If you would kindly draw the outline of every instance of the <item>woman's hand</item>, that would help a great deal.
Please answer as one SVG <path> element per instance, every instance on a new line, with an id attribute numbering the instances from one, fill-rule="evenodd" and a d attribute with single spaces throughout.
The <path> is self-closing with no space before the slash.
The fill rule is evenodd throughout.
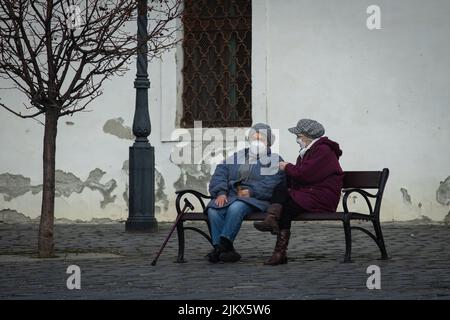
<path id="1" fill-rule="evenodd" d="M 222 195 L 218 196 L 215 200 L 215 204 L 219 207 L 222 207 L 228 202 L 227 197 L 226 195 Z"/>
<path id="2" fill-rule="evenodd" d="M 250 191 L 247 189 L 242 189 L 238 191 L 238 196 L 243 197 L 250 197 Z"/>
<path id="3" fill-rule="evenodd" d="M 279 169 L 283 171 L 284 171 L 286 166 L 288 163 L 289 162 L 280 161 L 279 164 Z"/>

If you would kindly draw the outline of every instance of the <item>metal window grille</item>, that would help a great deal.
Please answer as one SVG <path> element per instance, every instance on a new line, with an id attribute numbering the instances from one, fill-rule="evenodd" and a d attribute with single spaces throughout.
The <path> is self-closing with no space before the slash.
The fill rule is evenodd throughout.
<path id="1" fill-rule="evenodd" d="M 251 114 L 251 0 L 185 0 L 185 9 L 183 17 L 184 35 L 183 43 L 184 63 L 182 72 L 183 76 L 183 111 L 181 121 L 181 127 L 193 127 L 194 121 L 202 121 L 202 127 L 244 127 L 251 126 L 252 121 Z"/>

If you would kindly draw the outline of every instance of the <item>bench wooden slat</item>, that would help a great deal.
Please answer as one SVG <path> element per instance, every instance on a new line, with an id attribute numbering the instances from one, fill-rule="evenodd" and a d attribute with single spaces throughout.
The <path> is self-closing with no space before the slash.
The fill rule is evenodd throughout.
<path id="1" fill-rule="evenodd" d="M 324 212 L 322 213 L 302 213 L 292 220 L 295 221 L 327 221 L 325 220 L 334 221 L 340 221 L 343 219 L 345 212 Z M 183 214 L 182 220 L 187 221 L 207 221 L 208 218 L 206 214 L 202 212 L 191 212 Z M 256 212 L 248 215 L 243 219 L 246 221 L 257 221 L 264 220 L 266 215 L 262 212 Z M 352 219 L 371 220 L 370 216 L 354 212 L 350 212 Z"/>
<path id="2" fill-rule="evenodd" d="M 379 188 L 380 180 L 382 172 L 380 171 L 345 171 L 344 174 L 343 188 L 352 188 L 371 189 L 375 189 Z"/>

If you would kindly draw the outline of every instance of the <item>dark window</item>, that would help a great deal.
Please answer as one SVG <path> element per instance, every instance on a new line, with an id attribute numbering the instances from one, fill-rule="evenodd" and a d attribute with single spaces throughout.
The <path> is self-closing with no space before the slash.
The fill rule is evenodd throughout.
<path id="1" fill-rule="evenodd" d="M 252 121 L 251 116 L 251 0 L 185 0 L 185 9 L 183 19 L 184 32 L 183 45 L 184 58 L 183 75 L 183 113 L 181 121 L 181 127 L 193 127 L 194 121 L 203 121 L 203 127 L 244 127 L 251 126 Z"/>

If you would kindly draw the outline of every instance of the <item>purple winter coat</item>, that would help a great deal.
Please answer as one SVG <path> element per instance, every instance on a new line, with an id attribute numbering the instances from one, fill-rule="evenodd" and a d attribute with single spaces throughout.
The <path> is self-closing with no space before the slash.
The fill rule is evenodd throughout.
<path id="1" fill-rule="evenodd" d="M 295 165 L 291 164 L 287 164 L 285 168 L 289 183 L 289 192 L 292 199 L 300 206 L 308 212 L 335 212 L 339 203 L 343 181 L 344 174 L 338 160 L 342 153 L 339 147 L 339 144 L 325 137 L 320 137 L 304 155 L 303 159 L 299 156 Z"/>

